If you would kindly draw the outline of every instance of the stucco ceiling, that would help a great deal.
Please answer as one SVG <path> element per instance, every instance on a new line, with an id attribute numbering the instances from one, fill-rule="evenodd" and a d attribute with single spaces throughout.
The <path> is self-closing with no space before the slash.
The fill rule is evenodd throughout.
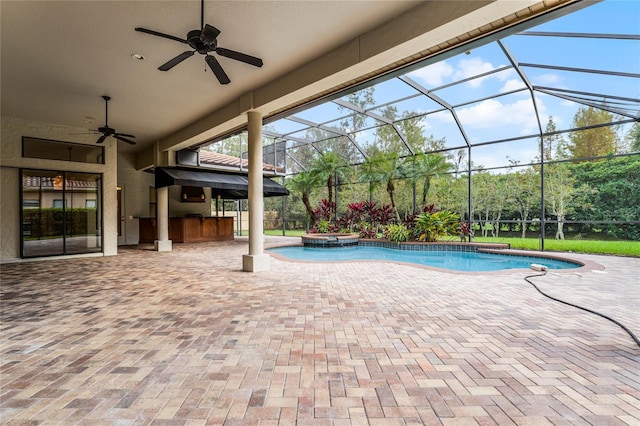
<path id="1" fill-rule="evenodd" d="M 139 143 L 134 147 L 121 144 L 123 150 L 138 151 L 161 139 L 178 131 L 256 88 L 264 86 L 352 39 L 382 25 L 423 2 L 412 1 L 205 1 L 204 21 L 222 30 L 217 42 L 220 46 L 263 58 L 264 67 L 257 68 L 223 57 L 217 56 L 232 82 L 221 86 L 200 55 L 196 54 L 165 73 L 156 68 L 187 49 L 184 44 L 134 31 L 134 27 L 143 27 L 186 39 L 187 31 L 200 28 L 200 1 L 18 1 L 4 0 L 0 2 L 1 26 L 1 115 L 80 128 L 95 129 L 104 124 L 104 94 L 112 97 L 109 107 L 109 125 L 119 132 L 135 134 Z M 533 1 L 520 1 L 512 10 L 531 5 Z M 134 53 L 145 56 L 142 61 L 131 58 Z"/>

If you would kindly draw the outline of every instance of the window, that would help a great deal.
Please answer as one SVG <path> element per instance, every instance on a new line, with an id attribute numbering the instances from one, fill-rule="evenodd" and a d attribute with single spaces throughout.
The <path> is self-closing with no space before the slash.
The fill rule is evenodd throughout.
<path id="1" fill-rule="evenodd" d="M 102 174 L 80 173 L 59 171 L 29 170 L 23 169 L 21 173 L 21 257 L 36 257 L 98 252 L 102 251 L 102 217 L 101 210 Z"/>
<path id="2" fill-rule="evenodd" d="M 104 147 L 100 146 L 86 145 L 74 143 L 34 138 L 27 137 L 23 137 L 22 144 L 22 156 L 26 158 L 35 158 L 97 164 L 104 164 Z"/>

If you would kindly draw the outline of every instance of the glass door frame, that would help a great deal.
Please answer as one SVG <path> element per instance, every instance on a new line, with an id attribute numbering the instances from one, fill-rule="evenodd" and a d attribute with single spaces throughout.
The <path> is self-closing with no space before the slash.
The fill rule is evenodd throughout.
<path id="1" fill-rule="evenodd" d="M 20 211 L 19 218 L 20 222 L 18 227 L 20 246 L 20 258 L 28 258 L 47 257 L 104 252 L 104 223 L 103 200 L 104 195 L 103 180 L 103 173 L 95 172 L 78 172 L 67 170 L 35 169 L 34 168 L 19 168 L 19 207 Z M 56 174 L 56 179 L 59 175 L 62 181 L 60 195 L 62 198 L 62 229 L 61 227 L 62 248 L 61 252 L 57 251 L 50 253 L 25 254 L 25 197 L 25 172 L 35 176 L 39 173 L 46 175 Z M 90 234 L 86 234 L 88 238 L 94 237 L 98 239 L 99 245 L 99 250 L 74 251 L 70 252 L 67 247 L 67 229 L 69 225 L 70 213 L 74 208 L 74 206 L 69 206 L 66 199 L 69 192 L 67 185 L 67 176 L 74 174 L 95 176 L 96 188 L 96 192 L 97 224 L 96 235 Z M 38 210 L 43 208 L 41 189 L 39 195 Z M 42 220 L 37 225 L 41 226 Z M 54 182 L 54 187 L 58 184 Z"/>

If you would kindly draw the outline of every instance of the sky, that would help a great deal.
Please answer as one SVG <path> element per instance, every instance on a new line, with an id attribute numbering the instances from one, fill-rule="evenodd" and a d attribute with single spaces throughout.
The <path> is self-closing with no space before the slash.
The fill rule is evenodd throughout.
<path id="1" fill-rule="evenodd" d="M 540 117 L 543 131 L 551 116 L 558 130 L 571 128 L 574 114 L 582 105 L 558 97 L 537 93 L 533 102 L 524 82 L 513 68 L 462 83 L 441 88 L 454 82 L 512 65 L 504 50 L 511 53 L 532 85 L 606 95 L 640 99 L 640 40 L 623 40 L 617 39 L 512 35 L 501 40 L 502 46 L 493 42 L 405 75 L 449 104 L 452 105 L 470 143 L 474 144 L 535 134 L 539 132 L 539 124 L 535 117 L 535 107 Z M 630 35 L 640 36 L 640 0 L 607 0 L 527 30 L 532 31 Z M 489 168 L 509 165 L 510 161 L 530 163 L 538 153 L 538 141 L 535 136 L 521 141 L 476 147 L 472 151 L 472 163 Z M 377 85 L 374 94 L 375 104 L 380 105 L 399 99 L 405 99 L 395 104 L 401 116 L 403 112 L 424 113 L 441 110 L 442 106 L 424 96 L 397 77 Z M 427 115 L 422 124 L 423 135 L 445 140 L 447 147 L 465 146 L 465 142 L 451 113 L 443 111 Z M 327 103 L 295 114 L 295 116 L 330 126 L 338 125 L 339 121 L 329 123 L 333 119 L 346 113 L 334 103 Z M 280 120 L 268 126 L 278 132 L 304 138 L 304 125 L 287 120 Z M 525 66 L 526 63 L 636 74 L 626 77 Z M 364 148 L 375 139 L 375 130 L 367 130 L 355 134 L 356 141 Z M 381 108 L 369 107 L 372 112 L 381 113 Z M 639 102 L 635 102 L 637 115 Z M 626 125 L 622 133 L 629 131 Z"/>

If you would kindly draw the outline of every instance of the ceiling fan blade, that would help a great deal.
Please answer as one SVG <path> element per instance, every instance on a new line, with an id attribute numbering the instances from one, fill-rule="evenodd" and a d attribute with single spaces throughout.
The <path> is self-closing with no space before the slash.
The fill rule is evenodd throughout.
<path id="1" fill-rule="evenodd" d="M 176 65 L 193 55 L 196 51 L 186 51 L 181 54 L 170 60 L 164 64 L 157 68 L 160 70 L 163 71 L 167 71 L 174 67 Z"/>
<path id="2" fill-rule="evenodd" d="M 116 139 L 132 145 L 134 145 L 137 143 L 135 142 L 123 137 L 119 134 L 114 134 L 113 137 L 116 138 Z"/>
<path id="3" fill-rule="evenodd" d="M 99 144 L 104 142 L 104 140 L 109 136 L 105 134 L 101 136 L 100 137 L 97 141 L 96 143 Z"/>
<path id="4" fill-rule="evenodd" d="M 217 60 L 212 56 L 206 55 L 205 60 L 221 84 L 227 84 L 231 82 L 229 78 Z"/>
<path id="5" fill-rule="evenodd" d="M 141 32 L 161 37 L 169 39 L 183 43 L 188 44 L 188 41 L 174 36 L 162 33 L 144 28 L 137 27 L 135 30 Z"/>
<path id="6" fill-rule="evenodd" d="M 257 67 L 262 67 L 263 63 L 262 59 L 249 55 L 239 52 L 227 49 L 221 48 L 216 48 L 215 52 L 223 56 L 243 62 Z"/>
<path id="7" fill-rule="evenodd" d="M 121 136 L 129 138 L 136 138 L 136 136 L 129 134 L 119 133 L 115 133 L 114 136 Z"/>
<path id="8" fill-rule="evenodd" d="M 215 42 L 217 37 L 221 32 L 216 28 L 208 24 L 205 24 L 204 28 L 203 28 L 200 36 L 200 40 L 204 43 L 210 45 Z"/>

